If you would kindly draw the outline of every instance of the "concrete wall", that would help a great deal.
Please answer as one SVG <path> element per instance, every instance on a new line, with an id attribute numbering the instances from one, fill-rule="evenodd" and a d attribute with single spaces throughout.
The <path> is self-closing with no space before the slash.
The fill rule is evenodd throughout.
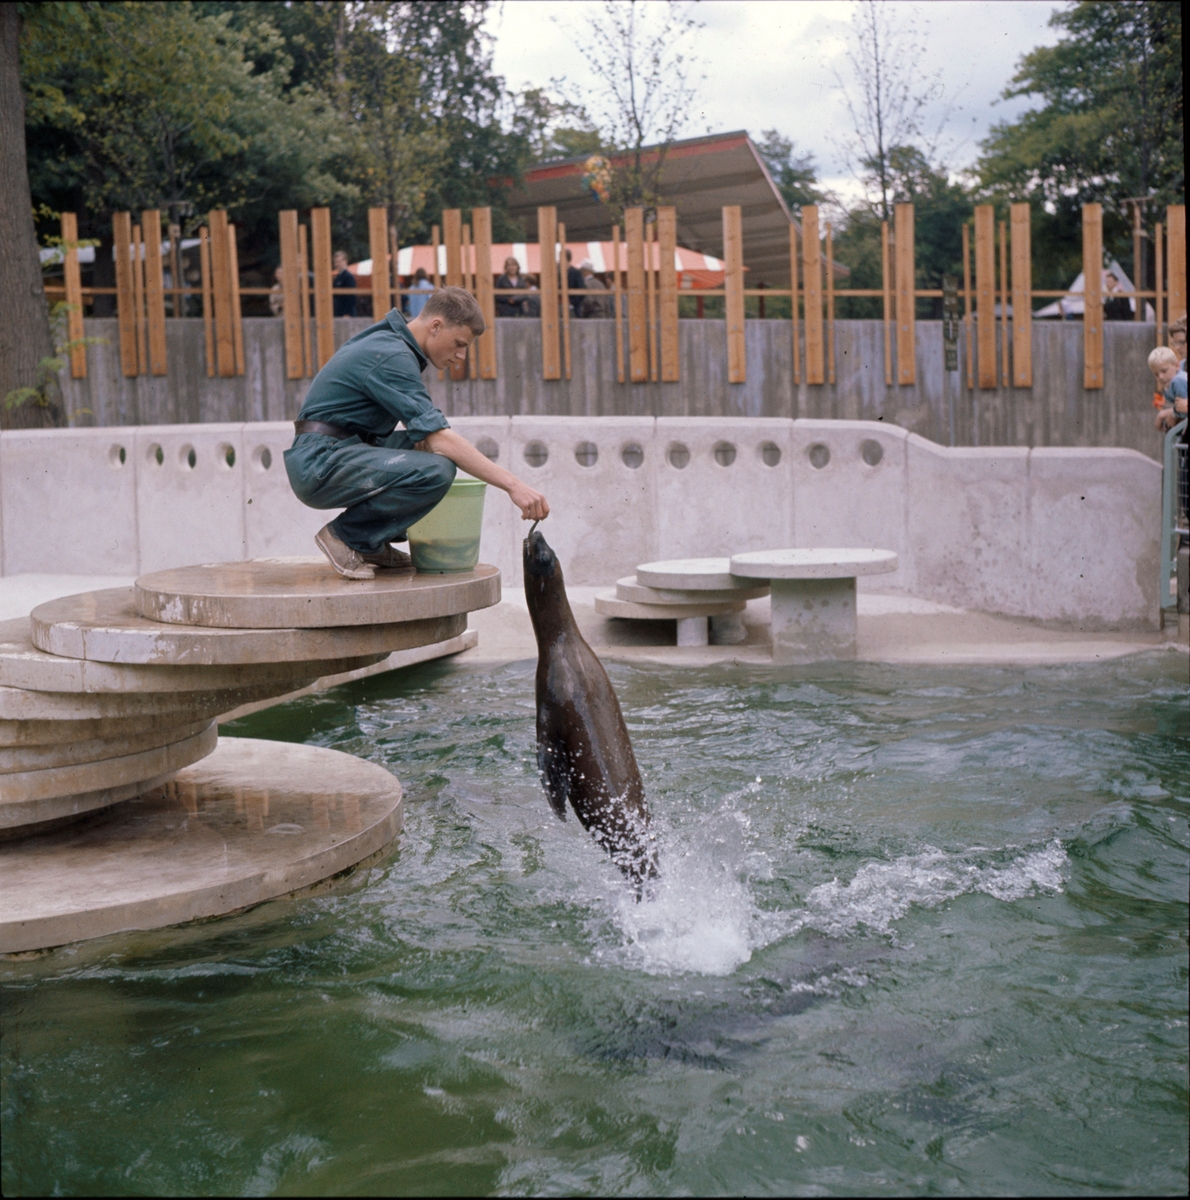
<path id="1" fill-rule="evenodd" d="M 917 323 L 918 383 L 915 387 L 884 386 L 883 325 L 876 321 L 839 321 L 836 328 L 837 384 L 824 386 L 793 385 L 791 323 L 773 320 L 746 322 L 747 383 L 727 383 L 725 323 L 720 320 L 680 321 L 681 384 L 617 385 L 613 323 L 604 319 L 572 322 L 572 380 L 542 381 L 539 323 L 534 320 L 497 320 L 499 379 L 492 381 L 441 382 L 432 368 L 426 375 L 432 394 L 449 416 L 683 416 L 865 419 L 891 423 L 942 444 L 1129 447 L 1159 458 L 1161 441 L 1152 426 L 1152 380 L 1144 361 L 1154 342 L 1151 324 L 1105 324 L 1105 389 L 1083 390 L 1082 327 L 1079 323 L 1035 322 L 1033 389 L 968 390 L 958 375 L 945 373 L 940 321 Z M 282 322 L 258 317 L 244 321 L 246 375 L 228 380 L 207 377 L 201 320 L 167 321 L 169 376 L 125 378 L 120 372 L 115 320 L 87 320 L 87 333 L 107 341 L 88 350 L 89 378 L 63 381 L 73 425 L 117 425 L 294 419 L 310 382 L 285 380 Z M 364 319 L 335 321 L 338 343 L 369 323 Z"/>
<path id="2" fill-rule="evenodd" d="M 547 493 L 554 510 L 545 528 L 573 584 L 610 584 L 645 561 L 789 546 L 856 546 L 894 549 L 900 556 L 899 571 L 861 584 L 991 612 L 1105 628 L 1156 625 L 1161 470 L 1155 462 L 1132 450 L 943 447 L 885 422 L 765 418 L 726 420 L 715 417 L 479 417 L 453 422 L 471 440 L 491 439 L 499 461 Z M 0 435 L 0 560 L 4 573 L 135 574 L 188 563 L 316 553 L 311 539 L 328 515 L 305 508 L 290 493 L 281 455 L 292 439 L 291 426 L 277 421 L 6 432 Z M 520 541 L 526 528 L 503 493 L 488 489 L 482 558 L 501 567 L 509 588 L 520 582 Z M 590 467 L 579 464 L 574 450 L 582 442 L 595 443 L 599 457 Z M 525 449 L 537 441 L 549 454 L 539 468 L 525 462 Z M 690 456 L 685 468 L 673 465 L 683 446 Z"/>

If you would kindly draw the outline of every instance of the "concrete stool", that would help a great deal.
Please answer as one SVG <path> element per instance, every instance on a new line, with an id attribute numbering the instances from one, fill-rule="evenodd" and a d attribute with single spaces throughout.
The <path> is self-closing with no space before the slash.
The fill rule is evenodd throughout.
<path id="1" fill-rule="evenodd" d="M 856 650 L 856 576 L 891 572 L 898 567 L 897 555 L 889 550 L 837 548 L 793 549 L 751 552 L 731 557 L 730 572 L 744 582 L 763 578 L 771 583 L 773 662 L 777 664 L 803 663 L 829 659 L 854 658 Z"/>

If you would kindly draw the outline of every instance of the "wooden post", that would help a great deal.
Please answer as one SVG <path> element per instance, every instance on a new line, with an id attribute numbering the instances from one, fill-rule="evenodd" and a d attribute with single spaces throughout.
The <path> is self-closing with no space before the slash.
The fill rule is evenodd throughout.
<path id="1" fill-rule="evenodd" d="M 977 369 L 979 388 L 993 388 L 997 387 L 997 374 L 994 307 L 995 303 L 995 287 L 994 209 L 992 205 L 976 205 L 975 210 L 975 256 Z"/>
<path id="2" fill-rule="evenodd" d="M 439 225 L 433 225 L 431 230 L 433 261 L 432 273 L 434 288 L 439 289 L 442 285 L 442 277 L 439 264 L 441 239 L 440 229 Z"/>
<path id="3" fill-rule="evenodd" d="M 643 252 L 644 208 L 634 207 L 625 210 L 625 235 L 627 256 L 629 375 L 633 383 L 644 382 L 648 380 L 647 322 Z"/>
<path id="4" fill-rule="evenodd" d="M 885 377 L 886 386 L 892 386 L 893 380 L 892 331 L 893 307 L 893 299 L 892 282 L 890 276 L 890 250 L 888 221 L 882 221 L 881 226 L 882 248 L 882 278 L 883 330 Z"/>
<path id="5" fill-rule="evenodd" d="M 1016 387 L 1031 388 L 1033 383 L 1032 360 L 1032 329 L 1031 226 L 1031 211 L 1028 203 L 1018 203 L 1010 205 L 1012 305 L 1012 352 L 1013 382 Z"/>
<path id="6" fill-rule="evenodd" d="M 145 323 L 143 241 L 141 225 L 134 225 L 132 231 L 133 283 L 133 291 L 135 310 L 135 328 L 138 370 L 139 375 L 145 375 L 149 373 Z"/>
<path id="7" fill-rule="evenodd" d="M 400 310 L 402 293 L 400 277 L 398 269 L 399 248 L 395 226 L 390 224 L 388 228 L 388 241 L 392 303 L 393 307 Z"/>
<path id="8" fill-rule="evenodd" d="M 228 224 L 229 287 L 230 291 L 229 313 L 232 331 L 234 367 L 236 376 L 245 374 L 245 362 L 243 338 L 242 315 L 236 234 L 236 225 Z"/>
<path id="9" fill-rule="evenodd" d="M 491 226 L 491 207 L 472 209 L 472 222 L 475 242 L 476 294 L 486 325 L 486 332 L 478 340 L 478 369 L 480 379 L 492 380 L 497 378 L 496 338 L 495 309 L 493 287 Z"/>
<path id="10" fill-rule="evenodd" d="M 566 379 L 571 380 L 570 305 L 570 294 L 568 273 L 566 230 L 564 223 L 558 223 L 557 234 L 560 247 L 559 263 L 560 303 L 564 374 Z"/>
<path id="11" fill-rule="evenodd" d="M 371 284 L 373 317 L 375 321 L 381 320 L 391 307 L 391 274 L 397 264 L 389 264 L 387 228 L 387 210 L 382 207 L 372 207 L 368 209 L 369 250 L 372 262 Z"/>
<path id="12" fill-rule="evenodd" d="M 210 238 L 209 227 L 201 227 L 200 232 L 200 267 L 204 329 L 204 339 L 207 376 L 215 376 L 216 368 L 214 334 L 213 289 L 211 283 L 212 274 Z"/>
<path id="13" fill-rule="evenodd" d="M 473 250 L 472 239 L 472 229 L 470 223 L 463 223 L 462 228 L 462 236 L 461 249 L 463 280 L 462 286 L 475 295 Z M 478 348 L 473 340 L 466 357 L 466 375 L 473 380 L 478 377 L 478 366 L 477 362 Z M 462 378 L 462 370 L 457 377 Z"/>
<path id="14" fill-rule="evenodd" d="M 1083 223 L 1084 323 L 1084 389 L 1099 389 L 1103 387 L 1103 301 L 1102 297 L 1103 271 L 1102 207 L 1099 203 L 1082 205 Z"/>
<path id="15" fill-rule="evenodd" d="M 1009 371 L 1008 310 L 1008 291 L 1007 228 L 1004 221 L 998 222 L 1000 289 L 999 290 L 1000 300 L 1001 384 L 1005 387 L 1009 386 L 1010 378 Z"/>
<path id="16" fill-rule="evenodd" d="M 1163 258 L 1164 248 L 1164 235 L 1162 223 L 1157 223 L 1154 232 L 1155 260 L 1155 322 L 1156 346 L 1164 345 L 1163 327 L 1166 322 L 1163 322 L 1165 271 Z"/>
<path id="17" fill-rule="evenodd" d="M 64 252 L 64 273 L 65 301 L 67 305 L 66 321 L 68 342 L 72 343 L 70 353 L 72 378 L 85 378 L 87 374 L 85 346 L 80 343 L 84 336 L 84 317 L 78 249 L 77 214 L 64 212 L 61 217 L 61 235 Z"/>
<path id="18" fill-rule="evenodd" d="M 625 383 L 625 371 L 623 333 L 623 322 L 621 280 L 621 242 L 619 225 L 614 225 L 612 231 L 614 272 L 613 270 L 613 287 L 614 325 L 617 363 L 617 382 L 621 384 Z"/>
<path id="19" fill-rule="evenodd" d="M 799 337 L 799 304 L 797 226 L 791 222 L 789 228 L 790 270 L 791 280 L 792 371 L 792 382 L 796 385 L 801 382 L 801 371 Z"/>
<path id="20" fill-rule="evenodd" d="M 300 224 L 298 228 L 299 285 L 300 289 L 300 313 L 302 334 L 303 357 L 306 376 L 313 376 L 316 372 L 316 366 L 311 326 L 312 316 L 312 303 L 310 279 L 309 230 L 307 224 Z"/>
<path id="21" fill-rule="evenodd" d="M 315 319 L 317 358 L 318 369 L 322 368 L 334 353 L 332 244 L 329 207 L 311 208 L 311 248 L 314 279 Z"/>
<path id="22" fill-rule="evenodd" d="M 235 375 L 235 360 L 231 313 L 232 295 L 230 276 L 231 265 L 230 260 L 228 222 L 226 210 L 214 210 L 210 213 L 213 315 L 216 352 L 217 373 L 221 378 Z"/>
<path id="23" fill-rule="evenodd" d="M 650 381 L 657 381 L 659 377 L 656 320 L 656 300 L 654 224 L 646 222 L 644 229 L 643 255 L 645 266 L 645 285 L 649 375 Z"/>
<path id="24" fill-rule="evenodd" d="M 279 213 L 279 234 L 281 258 L 281 274 L 286 372 L 287 379 L 299 379 L 305 375 L 302 329 L 302 293 L 297 210 L 284 210 Z"/>
<path id="25" fill-rule="evenodd" d="M 808 384 L 823 384 L 825 380 L 823 334 L 821 262 L 818 228 L 819 209 L 815 204 L 802 207 L 802 255 L 805 297 L 806 379 Z"/>
<path id="26" fill-rule="evenodd" d="M 1185 205 L 1172 205 L 1167 207 L 1168 275 L 1167 297 L 1169 320 L 1176 320 L 1187 312 L 1186 288 L 1186 258 Z"/>
<path id="27" fill-rule="evenodd" d="M 557 229 L 556 209 L 552 206 L 538 207 L 538 234 L 539 238 L 542 356 L 543 380 L 560 380 L 561 368 L 559 345 L 558 273 L 556 259 Z"/>
<path id="28" fill-rule="evenodd" d="M 183 274 L 180 242 L 182 233 L 180 225 L 170 223 L 168 227 L 168 233 L 170 249 L 171 290 L 172 294 L 171 317 L 177 318 L 185 314 L 185 297 L 178 291 L 186 286 Z"/>
<path id="29" fill-rule="evenodd" d="M 1141 199 L 1133 199 L 1125 202 L 1131 204 L 1133 219 L 1133 287 L 1136 292 L 1143 290 L 1143 235 Z M 1135 300 L 1133 321 L 1139 322 L 1144 320 L 1144 301 L 1138 294 Z"/>
<path id="30" fill-rule="evenodd" d="M 827 222 L 825 228 L 827 317 L 827 352 L 828 382 L 833 385 L 836 381 L 835 340 L 835 304 L 833 266 L 833 240 L 831 223 Z"/>
<path id="31" fill-rule="evenodd" d="M 449 209 L 442 212 L 442 233 L 445 246 L 446 267 L 445 286 L 462 286 L 461 227 L 461 209 Z"/>
<path id="32" fill-rule="evenodd" d="M 970 266 L 971 249 L 970 244 L 970 227 L 965 221 L 962 227 L 963 278 L 964 284 L 964 321 L 966 333 L 966 375 L 968 388 L 973 389 L 975 385 L 972 316 L 972 296 Z"/>
<path id="33" fill-rule="evenodd" d="M 677 246 L 676 235 L 676 207 L 660 205 L 657 209 L 657 228 L 659 240 L 660 344 L 660 373 L 662 382 L 680 382 L 679 312 L 676 261 Z"/>
<path id="34" fill-rule="evenodd" d="M 726 299 L 725 306 L 728 360 L 728 382 L 741 384 L 746 382 L 746 359 L 743 252 L 742 239 L 742 213 L 740 205 L 729 205 L 722 208 Z"/>
<path id="35" fill-rule="evenodd" d="M 914 206 L 910 203 L 898 203 L 895 207 L 895 259 L 897 346 L 897 378 L 900 385 L 913 385 L 916 380 L 915 311 L 915 245 Z"/>
<path id="36" fill-rule="evenodd" d="M 147 322 L 147 341 L 149 373 L 155 376 L 168 375 L 165 320 L 163 266 L 161 251 L 161 219 L 159 210 L 145 210 L 142 215 L 145 253 L 144 269 Z"/>
<path id="37" fill-rule="evenodd" d="M 130 213 L 118 212 L 113 215 L 113 237 L 117 294 L 117 307 L 121 368 L 124 376 L 130 377 L 138 375 L 136 333 L 136 313 L 132 272 L 132 230 Z"/>

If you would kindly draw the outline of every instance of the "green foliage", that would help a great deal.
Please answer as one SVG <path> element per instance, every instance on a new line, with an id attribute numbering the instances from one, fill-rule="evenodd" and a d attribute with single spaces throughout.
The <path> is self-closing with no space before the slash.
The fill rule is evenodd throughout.
<path id="1" fill-rule="evenodd" d="M 764 131 L 756 146 L 764 163 L 790 209 L 794 214 L 798 213 L 803 205 L 818 205 L 827 197 L 817 188 L 817 170 L 812 152 L 797 154 L 795 144 L 792 140 L 782 136 L 775 128 Z"/>
<path id="2" fill-rule="evenodd" d="M 87 337 L 72 339 L 65 337 L 68 313 L 76 310 L 74 306 L 60 300 L 51 306 L 49 316 L 55 351 L 53 355 L 43 357 L 37 364 L 34 384 L 12 390 L 4 397 L 4 407 L 8 412 L 27 404 L 47 410 L 56 416 L 61 411 L 58 377 L 67 364 L 72 351 L 77 348 L 107 343 L 105 338 Z"/>

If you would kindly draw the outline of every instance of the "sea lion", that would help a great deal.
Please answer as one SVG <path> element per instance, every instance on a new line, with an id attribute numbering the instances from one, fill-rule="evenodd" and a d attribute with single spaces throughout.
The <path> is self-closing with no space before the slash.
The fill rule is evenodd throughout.
<path id="1" fill-rule="evenodd" d="M 539 650 L 536 683 L 538 766 L 548 800 L 558 817 L 564 820 L 568 802 L 585 829 L 608 851 L 615 863 L 636 886 L 638 898 L 644 880 L 657 875 L 657 860 L 644 788 L 617 697 L 604 668 L 579 631 L 569 606 L 560 563 L 535 526 L 523 542 L 525 592 Z"/>

